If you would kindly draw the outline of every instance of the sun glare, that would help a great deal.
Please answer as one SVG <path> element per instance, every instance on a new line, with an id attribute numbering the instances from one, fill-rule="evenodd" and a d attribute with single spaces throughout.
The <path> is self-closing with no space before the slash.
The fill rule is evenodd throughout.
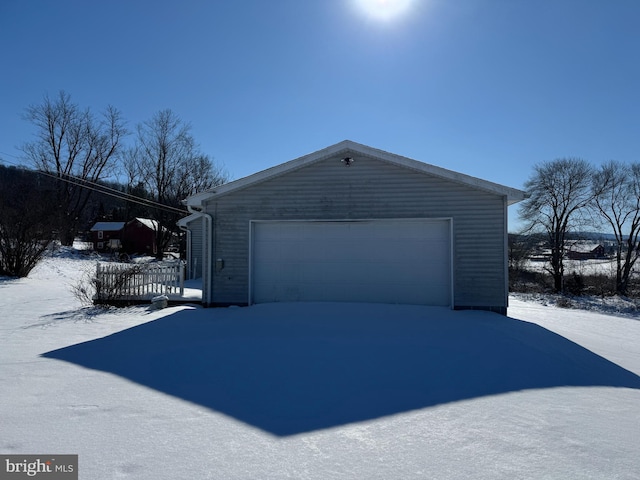
<path id="1" fill-rule="evenodd" d="M 396 18 L 407 12 L 414 0 L 355 0 L 358 7 L 365 13 L 374 19 L 386 21 Z"/>

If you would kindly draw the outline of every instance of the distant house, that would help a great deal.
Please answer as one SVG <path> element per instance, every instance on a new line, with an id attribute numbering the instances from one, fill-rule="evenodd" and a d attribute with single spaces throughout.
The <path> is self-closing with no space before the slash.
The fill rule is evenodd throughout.
<path id="1" fill-rule="evenodd" d="M 123 250 L 129 253 L 135 253 L 155 255 L 158 250 L 156 240 L 156 234 L 158 227 L 158 222 L 154 220 L 142 218 L 135 218 L 125 224 L 123 231 Z"/>
<path id="2" fill-rule="evenodd" d="M 100 252 L 118 250 L 121 248 L 122 242 L 122 233 L 126 222 L 96 222 L 90 230 L 90 237 L 93 245 L 93 249 Z"/>
<path id="3" fill-rule="evenodd" d="M 100 252 L 113 251 L 123 251 L 129 253 L 137 253 L 142 254 L 155 255 L 158 250 L 156 242 L 156 233 L 158 226 L 158 222 L 154 220 L 142 218 L 135 218 L 127 222 L 96 222 L 90 230 L 93 249 Z"/>
<path id="4" fill-rule="evenodd" d="M 589 242 L 576 242 L 568 246 L 566 254 L 568 259 L 575 260 L 601 259 L 605 257 L 605 249 L 603 245 Z"/>

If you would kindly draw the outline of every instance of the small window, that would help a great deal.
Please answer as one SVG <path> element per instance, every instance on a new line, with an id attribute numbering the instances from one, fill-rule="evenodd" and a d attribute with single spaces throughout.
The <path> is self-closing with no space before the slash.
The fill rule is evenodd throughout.
<path id="1" fill-rule="evenodd" d="M 98 242 L 97 244 L 97 248 L 98 250 L 102 250 L 104 247 L 104 242 Z"/>
<path id="2" fill-rule="evenodd" d="M 98 231 L 98 239 L 103 239 L 104 237 L 104 232 L 102 231 Z"/>

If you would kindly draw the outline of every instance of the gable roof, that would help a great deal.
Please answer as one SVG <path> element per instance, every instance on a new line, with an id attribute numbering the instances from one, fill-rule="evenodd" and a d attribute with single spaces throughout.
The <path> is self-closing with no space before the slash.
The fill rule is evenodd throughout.
<path id="1" fill-rule="evenodd" d="M 578 253 L 593 253 L 596 249 L 600 248 L 604 248 L 602 244 L 588 241 L 575 241 L 577 242 L 569 243 L 567 246 L 568 251 Z"/>
<path id="2" fill-rule="evenodd" d="M 97 222 L 91 227 L 90 231 L 119 231 L 123 229 L 125 222 Z"/>
<path id="3" fill-rule="evenodd" d="M 526 198 L 526 192 L 432 165 L 357 143 L 349 140 L 341 142 L 309 154 L 214 188 L 187 198 L 184 203 L 190 206 L 201 206 L 203 202 L 211 198 L 220 196 L 282 175 L 337 155 L 354 156 L 365 156 L 454 182 L 463 184 L 467 186 L 506 197 L 509 205 L 519 202 Z"/>
<path id="4" fill-rule="evenodd" d="M 136 221 L 138 222 L 149 229 L 155 231 L 157 231 L 158 227 L 158 222 L 155 220 L 137 217 L 134 218 L 134 219 L 127 223 L 131 223 Z"/>

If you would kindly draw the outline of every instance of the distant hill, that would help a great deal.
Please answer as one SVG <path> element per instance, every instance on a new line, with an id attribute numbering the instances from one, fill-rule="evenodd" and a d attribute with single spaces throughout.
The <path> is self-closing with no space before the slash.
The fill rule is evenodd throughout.
<path id="1" fill-rule="evenodd" d="M 79 219 L 80 231 L 86 231 L 99 219 L 107 219 L 113 221 L 125 221 L 135 217 L 150 217 L 149 211 L 147 207 L 136 204 L 96 191 L 91 196 Z M 19 192 L 14 192 L 14 186 L 20 184 L 27 190 L 40 192 L 44 197 L 46 193 L 53 214 L 56 208 L 55 193 L 59 180 L 24 167 L 6 166 L 0 164 L 0 191 L 5 195 L 19 196 Z M 133 187 L 115 182 L 98 182 L 100 184 L 121 192 L 125 192 L 145 198 L 150 198 L 141 185 Z"/>
<path id="2" fill-rule="evenodd" d="M 595 232 L 589 232 L 585 231 L 583 232 L 571 232 L 567 233 L 566 238 L 568 240 L 584 240 L 596 242 L 607 241 L 615 241 L 615 235 L 611 233 Z M 542 233 L 523 234 L 517 233 L 511 233 L 508 235 L 518 238 L 535 238 L 539 241 L 543 241 L 547 238 L 546 234 Z"/>
<path id="3" fill-rule="evenodd" d="M 603 241 L 601 240 L 610 241 L 616 241 L 615 235 L 611 233 L 593 232 L 571 232 L 567 234 L 567 238 L 573 240 L 580 240 Z"/>

